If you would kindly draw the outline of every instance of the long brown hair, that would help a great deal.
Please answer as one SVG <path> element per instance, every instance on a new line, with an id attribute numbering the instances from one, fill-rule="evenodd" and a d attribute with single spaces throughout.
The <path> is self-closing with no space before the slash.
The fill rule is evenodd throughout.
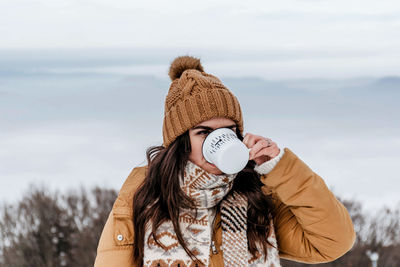
<path id="1" fill-rule="evenodd" d="M 133 208 L 134 240 L 134 261 L 142 267 L 143 262 L 146 226 L 148 222 L 152 222 L 151 236 L 158 245 L 165 247 L 156 237 L 156 230 L 164 221 L 171 220 L 175 232 L 179 243 L 194 261 L 199 262 L 195 256 L 188 248 L 183 238 L 179 225 L 179 212 L 181 208 L 196 208 L 193 201 L 180 189 L 179 176 L 183 177 L 185 166 L 188 160 L 191 149 L 189 134 L 187 130 L 165 149 L 163 146 L 157 146 L 149 147 L 146 152 L 148 163 L 148 169 L 144 181 L 135 194 L 133 199 L 134 203 Z M 259 174 L 254 171 L 255 161 L 249 161 L 246 167 L 240 172 L 236 176 L 231 192 L 235 191 L 244 194 L 248 200 L 247 223 L 247 233 L 248 247 L 251 254 L 255 256 L 258 251 L 256 243 L 261 244 L 264 255 L 267 255 L 267 246 L 271 245 L 267 239 L 270 229 L 270 221 L 272 218 L 272 200 L 270 196 L 263 193 L 261 189 L 263 185 L 260 180 Z M 244 140 L 240 132 L 236 130 L 237 135 L 240 140 Z"/>

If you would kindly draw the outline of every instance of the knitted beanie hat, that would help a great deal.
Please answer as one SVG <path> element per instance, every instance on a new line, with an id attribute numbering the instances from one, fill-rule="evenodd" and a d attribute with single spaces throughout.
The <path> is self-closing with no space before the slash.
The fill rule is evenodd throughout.
<path id="1" fill-rule="evenodd" d="M 243 134 L 243 120 L 240 105 L 237 99 L 229 89 L 225 87 L 217 77 L 207 73 L 204 71 L 199 59 L 191 56 L 181 56 L 174 59 L 170 66 L 169 73 L 172 82 L 165 100 L 163 127 L 163 146 L 167 147 L 179 136 L 191 128 L 202 122 L 215 117 L 223 117 L 231 119 L 236 123 L 241 134 Z"/>

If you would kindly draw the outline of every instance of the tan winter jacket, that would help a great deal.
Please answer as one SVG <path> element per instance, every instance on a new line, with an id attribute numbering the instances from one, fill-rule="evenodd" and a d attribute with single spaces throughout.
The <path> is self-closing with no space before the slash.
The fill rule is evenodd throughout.
<path id="1" fill-rule="evenodd" d="M 318 174 L 314 173 L 309 167 L 288 148 L 284 148 L 283 156 L 271 172 L 260 177 L 264 185 L 263 191 L 267 194 L 272 194 L 276 196 L 274 217 L 274 224 L 277 238 L 280 257 L 296 261 L 310 263 L 319 263 L 333 261 L 348 251 L 352 246 L 355 240 L 355 234 L 352 222 L 347 210 L 335 197 Z M 104 227 L 98 246 L 95 267 L 133 267 L 133 242 L 132 201 L 134 193 L 145 177 L 146 167 L 138 167 L 133 169 L 123 185 L 115 202 L 112 210 Z M 210 254 L 210 266 L 217 267 L 223 266 L 223 257 L 220 248 L 222 241 L 222 229 L 218 228 L 215 236 L 218 254 Z M 219 215 L 214 225 L 218 225 Z"/>

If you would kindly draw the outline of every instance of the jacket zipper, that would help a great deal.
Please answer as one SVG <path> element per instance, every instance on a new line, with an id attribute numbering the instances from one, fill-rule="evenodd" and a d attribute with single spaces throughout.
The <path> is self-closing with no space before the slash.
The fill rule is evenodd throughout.
<path id="1" fill-rule="evenodd" d="M 218 254 L 218 250 L 217 249 L 214 241 L 212 241 L 211 245 L 212 249 L 212 253 L 214 254 Z"/>
<path id="2" fill-rule="evenodd" d="M 211 244 L 212 253 L 214 254 L 218 254 L 218 250 L 215 243 L 214 239 L 215 235 L 215 223 L 217 215 L 219 209 L 217 208 L 215 212 L 215 215 L 213 219 L 212 226 Z"/>

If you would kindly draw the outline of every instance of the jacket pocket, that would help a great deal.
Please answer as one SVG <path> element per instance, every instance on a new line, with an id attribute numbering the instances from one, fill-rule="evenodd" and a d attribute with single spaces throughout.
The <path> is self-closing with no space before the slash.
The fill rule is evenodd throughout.
<path id="1" fill-rule="evenodd" d="M 134 230 L 133 225 L 132 216 L 128 215 L 131 213 L 129 211 L 125 212 L 118 212 L 114 211 L 113 215 L 114 229 L 114 240 L 116 245 L 119 246 L 127 245 L 131 245 L 133 244 L 134 234 Z"/>

